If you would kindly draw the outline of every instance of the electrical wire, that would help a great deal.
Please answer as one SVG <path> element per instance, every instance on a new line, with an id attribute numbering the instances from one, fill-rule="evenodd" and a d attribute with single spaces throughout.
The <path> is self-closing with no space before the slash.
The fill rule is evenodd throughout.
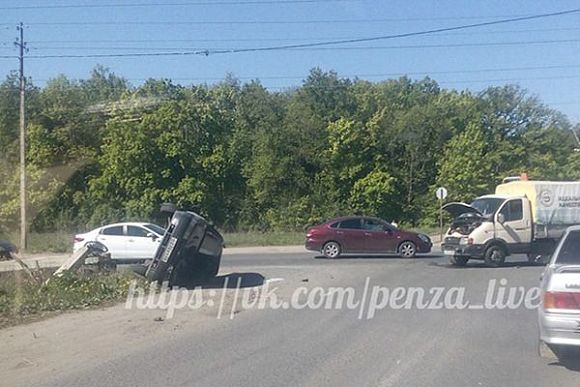
<path id="1" fill-rule="evenodd" d="M 546 44 L 575 43 L 580 42 L 580 39 L 553 39 L 551 40 L 517 41 L 505 42 L 469 43 L 424 44 L 420 45 L 386 46 L 371 46 L 349 47 L 320 47 L 292 49 L 295 50 L 372 50 L 395 49 L 441 48 L 472 47 L 501 46 L 511 46 L 515 45 L 520 46 L 534 44 Z M 216 48 L 207 48 L 167 47 L 133 47 L 129 46 L 119 47 L 85 47 L 63 46 L 58 46 L 54 47 L 37 47 L 32 49 L 37 50 L 119 50 L 174 50 L 207 51 L 211 52 L 225 49 Z M 235 50 L 235 48 L 228 48 L 227 50 Z"/>
<path id="2" fill-rule="evenodd" d="M 324 41 L 311 43 L 296 44 L 262 47 L 209 50 L 210 49 L 189 51 L 146 53 L 92 54 L 72 54 L 50 55 L 31 55 L 26 58 L 38 59 L 59 58 L 100 58 L 123 57 L 144 57 L 205 55 L 226 54 L 250 52 L 260 52 L 310 48 L 332 46 L 342 44 L 356 43 L 387 40 L 434 34 L 442 32 L 454 31 L 475 28 L 486 26 L 503 24 L 547 18 L 580 13 L 580 8 L 574 9 L 550 13 L 538 14 L 529 16 L 463 25 L 396 34 L 363 38 Z"/>
<path id="3" fill-rule="evenodd" d="M 0 10 L 33 10 L 56 9 L 83 9 L 106 8 L 119 8 L 156 7 L 160 6 L 165 7 L 209 6 L 221 6 L 225 5 L 232 6 L 257 5 L 272 5 L 295 4 L 324 3 L 351 2 L 359 2 L 362 0 L 259 0 L 237 1 L 225 1 L 218 0 L 214 1 L 185 2 L 161 3 L 129 3 L 95 4 L 74 4 L 52 5 L 8 6 L 0 7 Z"/>
<path id="4" fill-rule="evenodd" d="M 356 38 L 351 36 L 338 37 L 298 38 L 290 38 L 286 37 L 282 38 L 210 38 L 188 39 L 121 39 L 81 40 L 36 40 L 28 41 L 28 43 L 36 45 L 41 44 L 84 43 L 90 44 L 105 43 L 186 43 L 209 42 L 250 42 L 273 41 L 313 41 L 322 40 L 345 39 L 351 39 Z M 531 29 L 488 31 L 469 32 L 441 33 L 436 36 L 467 36 L 480 35 L 521 33 L 540 32 L 579 31 L 580 28 L 544 28 L 540 29 Z"/>

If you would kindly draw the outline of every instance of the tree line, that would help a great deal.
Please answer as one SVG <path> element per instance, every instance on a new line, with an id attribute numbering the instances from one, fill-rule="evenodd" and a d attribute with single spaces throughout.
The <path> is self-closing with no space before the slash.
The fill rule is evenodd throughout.
<path id="1" fill-rule="evenodd" d="M 572 130 L 576 130 L 563 114 L 548 107 L 516 85 L 494 86 L 477 93 L 445 89 L 429 78 L 415 80 L 405 77 L 377 82 L 345 78 L 314 68 L 300 86 L 281 92 L 270 91 L 257 80 L 243 83 L 231 76 L 214 85 L 179 85 L 167 79 L 151 79 L 136 87 L 104 67 L 96 67 L 87 80 L 72 80 L 62 75 L 47 82 L 43 88 L 27 83 L 27 154 L 31 229 L 38 231 L 84 229 L 114 221 L 159 219 L 159 205 L 165 201 L 199 212 L 225 230 L 295 230 L 338 215 L 361 214 L 380 217 L 407 225 L 435 225 L 439 208 L 433 192 L 440 184 L 449 190 L 449 200 L 468 201 L 478 195 L 491 192 L 503 177 L 527 172 L 532 179 L 569 180 L 580 179 L 580 157 Z M 0 87 L 0 225 L 5 229 L 15 228 L 18 221 L 18 77 L 10 73 Z"/>

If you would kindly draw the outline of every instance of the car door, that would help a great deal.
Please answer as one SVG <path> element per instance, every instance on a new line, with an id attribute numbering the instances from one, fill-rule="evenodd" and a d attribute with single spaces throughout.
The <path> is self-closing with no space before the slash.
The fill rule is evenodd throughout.
<path id="1" fill-rule="evenodd" d="M 152 259 L 159 245 L 161 238 L 156 237 L 156 238 L 151 237 L 152 232 L 142 227 L 135 225 L 127 225 L 127 258 L 144 259 Z"/>
<path id="2" fill-rule="evenodd" d="M 363 220 L 363 229 L 366 231 L 365 236 L 367 240 L 367 245 L 366 246 L 369 252 L 383 253 L 387 253 L 396 251 L 397 243 L 398 241 L 395 229 L 379 219 L 367 218 Z"/>
<path id="3" fill-rule="evenodd" d="M 112 226 L 108 226 L 101 229 L 96 239 L 98 241 L 104 244 L 108 249 L 111 255 L 111 259 L 122 259 L 126 258 L 126 238 L 124 229 L 124 225 L 116 225 Z"/>
<path id="4" fill-rule="evenodd" d="M 529 206 L 520 198 L 509 200 L 504 203 L 496 216 L 495 228 L 496 230 L 496 238 L 504 240 L 507 243 L 511 253 L 516 253 L 528 251 L 531 242 L 532 232 L 530 217 L 523 216 L 526 209 L 529 211 Z"/>
<path id="5" fill-rule="evenodd" d="M 340 243 L 343 251 L 348 253 L 365 252 L 369 237 L 365 235 L 365 230 L 362 229 L 362 218 L 350 218 L 341 221 L 335 232 L 337 241 Z"/>

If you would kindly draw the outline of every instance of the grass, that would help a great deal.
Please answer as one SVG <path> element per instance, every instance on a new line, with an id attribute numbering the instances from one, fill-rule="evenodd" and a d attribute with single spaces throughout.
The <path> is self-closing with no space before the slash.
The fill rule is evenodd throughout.
<path id="1" fill-rule="evenodd" d="M 28 236 L 28 244 L 27 253 L 71 253 L 73 245 L 73 234 L 64 232 L 54 232 L 50 233 L 30 233 Z M 0 235 L 0 239 L 8 240 L 17 245 L 18 245 L 20 240 L 19 233 L 9 233 L 4 235 Z"/>
<path id="2" fill-rule="evenodd" d="M 231 247 L 270 246 L 293 245 L 304 244 L 305 232 L 285 232 L 281 231 L 263 232 L 251 231 L 253 232 L 243 232 L 223 233 L 226 246 Z M 73 233 L 54 232 L 52 233 L 33 233 L 29 234 L 29 240 L 27 252 L 32 254 L 41 253 L 72 253 L 72 243 Z M 16 243 L 19 241 L 19 235 L 15 233 L 4 236 L 0 236 L 0 239 L 6 239 Z"/>
<path id="3" fill-rule="evenodd" d="M 281 232 L 283 231 L 275 232 L 276 231 L 268 232 L 257 232 L 253 231 L 251 232 L 247 232 L 225 233 L 223 234 L 226 246 L 229 247 L 242 247 L 267 246 L 302 245 L 305 240 L 305 232 Z"/>
<path id="4" fill-rule="evenodd" d="M 131 272 L 99 273 L 87 274 L 69 272 L 60 277 L 54 277 L 47 283 L 36 283 L 28 278 L 21 272 L 6 272 L 0 274 L 0 328 L 35 319 L 44 316 L 70 310 L 88 309 L 121 301 L 126 298 L 132 280 L 145 281 Z M 45 270 L 42 274 L 47 278 L 52 272 Z"/>

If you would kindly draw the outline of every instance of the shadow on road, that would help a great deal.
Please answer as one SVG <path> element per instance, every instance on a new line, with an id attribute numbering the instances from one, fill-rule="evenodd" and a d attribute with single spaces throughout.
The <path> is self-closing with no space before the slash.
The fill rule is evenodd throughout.
<path id="1" fill-rule="evenodd" d="M 263 285 L 265 277 L 258 273 L 252 272 L 246 273 L 232 273 L 225 275 L 216 277 L 205 283 L 196 285 L 201 287 L 204 289 L 221 289 L 226 288 L 230 289 L 255 287 Z"/>
<path id="2" fill-rule="evenodd" d="M 418 259 L 426 259 L 439 258 L 443 257 L 438 255 L 424 254 L 419 254 L 413 258 L 403 258 L 398 255 L 394 254 L 356 254 L 350 255 L 342 255 L 337 258 L 327 258 L 322 255 L 318 255 L 313 258 L 320 259 L 332 261 L 333 260 L 338 260 L 345 261 L 343 260 L 364 259 L 397 259 L 406 260 L 410 261 Z"/>
<path id="3" fill-rule="evenodd" d="M 565 353 L 559 355 L 557 360 L 553 362 L 549 363 L 549 366 L 559 367 L 563 367 L 568 370 L 573 371 L 580 372 L 580 349 L 574 348 L 567 348 Z"/>
<path id="4" fill-rule="evenodd" d="M 526 261 L 517 261 L 507 262 L 500 266 L 496 267 L 490 267 L 486 265 L 483 261 L 469 261 L 466 266 L 455 266 L 448 262 L 432 262 L 428 265 L 433 266 L 458 270 L 481 269 L 502 269 L 513 268 L 534 267 L 538 267 L 545 266 L 545 264 L 537 263 L 533 263 Z"/>

